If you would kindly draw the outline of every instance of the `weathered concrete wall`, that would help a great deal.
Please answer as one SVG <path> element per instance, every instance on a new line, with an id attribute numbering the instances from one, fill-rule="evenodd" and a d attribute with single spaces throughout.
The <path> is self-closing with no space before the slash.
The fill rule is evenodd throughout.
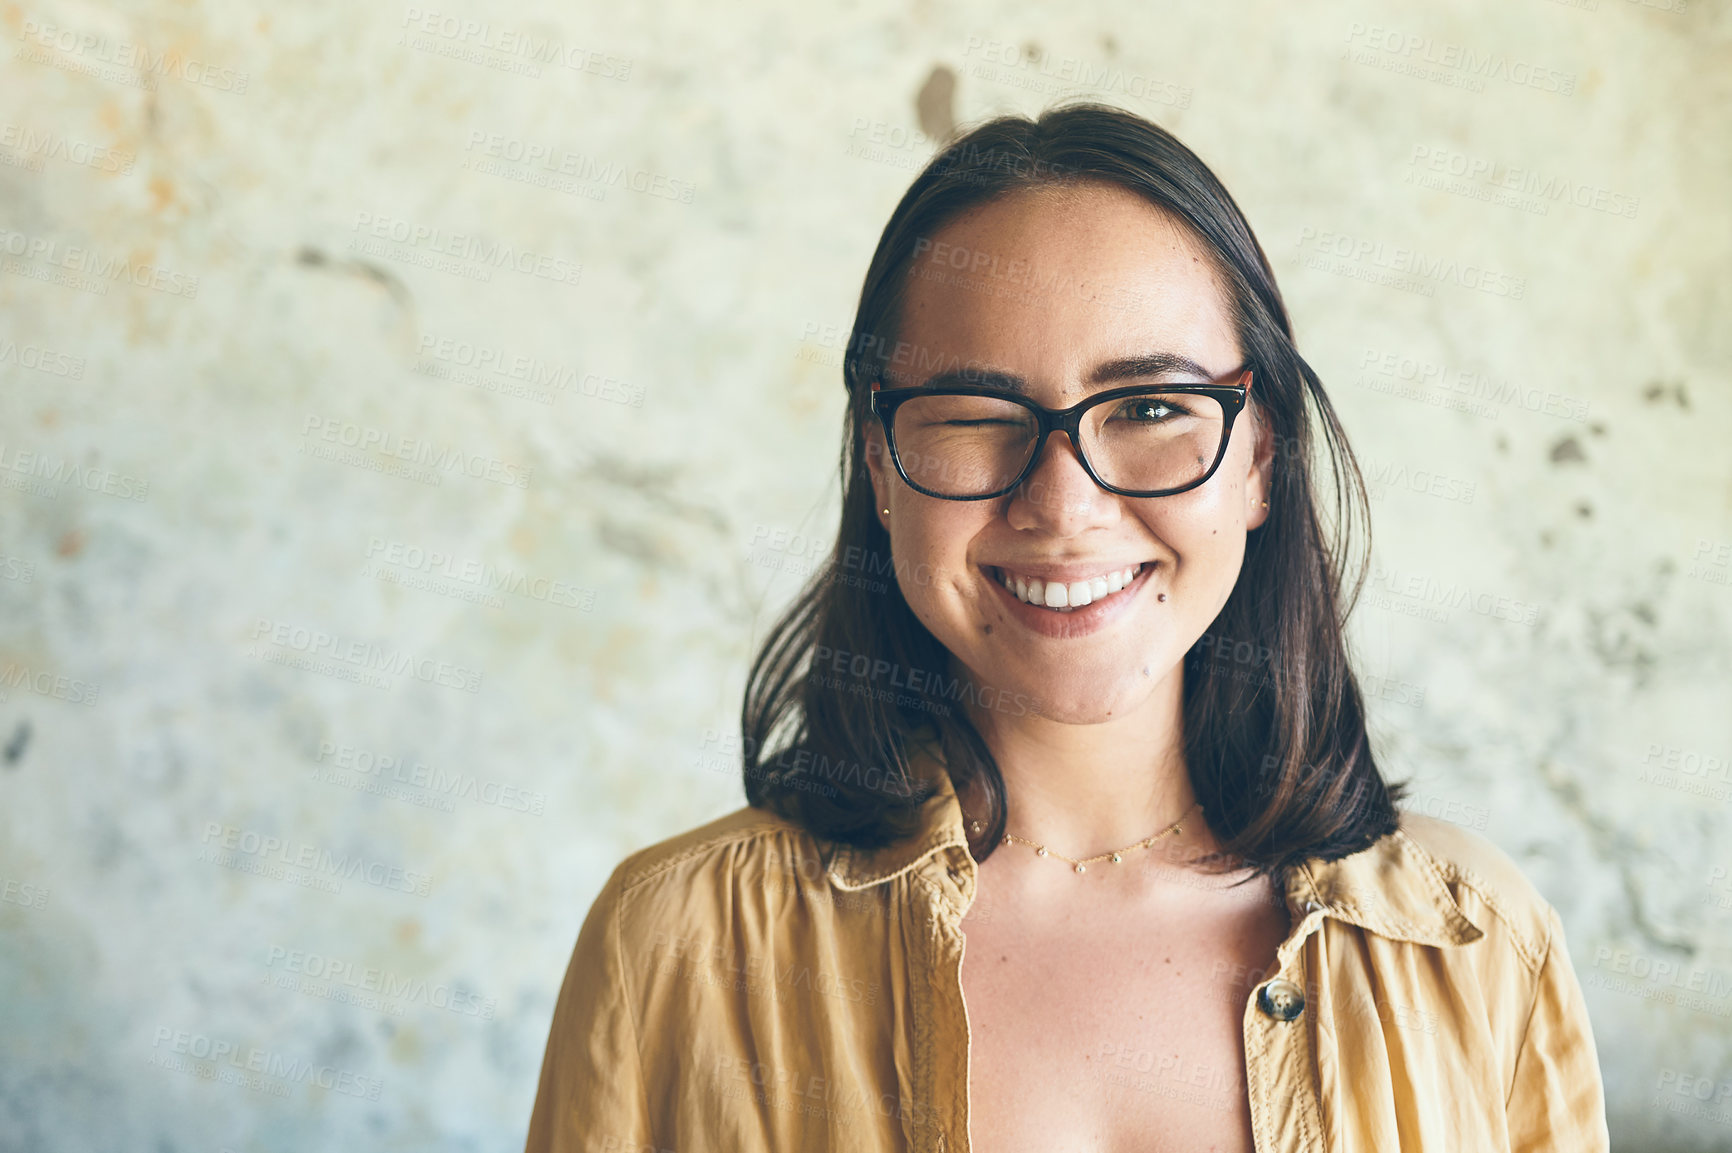
<path id="1" fill-rule="evenodd" d="M 1167 124 L 1219 169 L 1274 258 L 1309 356 L 1331 386 L 1376 492 L 1378 570 L 1355 625 L 1384 755 L 1430 810 L 1480 829 L 1514 854 L 1563 914 L 1597 1028 L 1620 1150 L 1732 1148 L 1732 549 L 1730 17 L 1705 0 L 1362 4 L 878 5 L 823 15 L 803 4 L 382 6 L 40 2 L 6 6 L 0 82 L 0 885 L 0 1149 L 507 1149 L 522 1139 L 554 996 L 582 913 L 621 855 L 742 803 L 727 747 L 748 658 L 833 524 L 842 337 L 876 233 L 928 149 L 920 133 L 1089 90 Z M 201 1077 L 206 1044 L 257 1057 L 252 1083 Z"/>

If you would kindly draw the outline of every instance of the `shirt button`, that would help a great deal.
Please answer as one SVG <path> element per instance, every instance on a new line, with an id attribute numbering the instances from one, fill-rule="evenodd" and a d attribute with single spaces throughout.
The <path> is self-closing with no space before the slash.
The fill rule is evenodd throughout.
<path id="1" fill-rule="evenodd" d="M 1298 1017 L 1304 1010 L 1304 997 L 1298 984 L 1280 977 L 1260 987 L 1257 994 L 1257 1003 L 1260 1010 L 1272 1018 L 1282 1021 L 1290 1021 Z"/>

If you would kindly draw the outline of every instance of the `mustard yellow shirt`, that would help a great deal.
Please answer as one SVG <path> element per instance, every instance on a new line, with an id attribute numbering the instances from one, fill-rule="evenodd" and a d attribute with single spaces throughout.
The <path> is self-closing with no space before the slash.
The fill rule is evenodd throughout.
<path id="1" fill-rule="evenodd" d="M 555 1006 L 525 1153 L 879 1150 L 968 1151 L 968 1032 L 960 976 L 964 939 L 959 926 L 976 890 L 959 804 L 942 769 L 918 836 L 875 852 L 824 844 L 782 817 L 747 807 L 630 855 L 611 873 L 584 920 Z M 1284 887 L 1292 930 L 1278 951 L 1278 970 L 1255 989 L 1243 1009 L 1245 1083 L 1258 1153 L 1481 1153 L 1540 1150 L 1598 1153 L 1609 1149 L 1601 1075 L 1588 1016 L 1557 914 L 1507 855 L 1478 833 L 1407 811 L 1397 832 L 1338 862 L 1312 861 L 1290 872 Z"/>

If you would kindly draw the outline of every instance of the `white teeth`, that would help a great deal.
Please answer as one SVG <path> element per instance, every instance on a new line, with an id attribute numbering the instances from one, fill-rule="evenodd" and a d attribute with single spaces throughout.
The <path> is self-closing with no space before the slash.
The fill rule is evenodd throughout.
<path id="1" fill-rule="evenodd" d="M 1082 607 L 1120 591 L 1132 581 L 1143 566 L 1139 564 L 1073 583 L 1049 582 L 1000 570 L 1000 582 L 1024 602 L 1061 611 Z"/>

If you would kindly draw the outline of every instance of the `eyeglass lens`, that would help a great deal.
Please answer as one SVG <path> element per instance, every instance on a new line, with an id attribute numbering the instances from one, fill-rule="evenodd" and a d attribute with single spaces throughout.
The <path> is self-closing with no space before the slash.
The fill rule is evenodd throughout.
<path id="1" fill-rule="evenodd" d="M 895 449 L 902 468 L 914 484 L 946 496 L 982 495 L 1006 488 L 1029 462 L 1039 432 L 1035 414 L 1022 405 L 998 397 L 936 394 L 911 398 L 897 409 L 894 426 Z M 1176 488 L 1194 482 L 1208 471 L 1220 448 L 1226 423 L 1222 403 L 1209 395 L 1152 391 L 1107 401 L 1081 414 L 1081 451 L 1103 481 L 1120 489 L 1149 490 Z"/>

